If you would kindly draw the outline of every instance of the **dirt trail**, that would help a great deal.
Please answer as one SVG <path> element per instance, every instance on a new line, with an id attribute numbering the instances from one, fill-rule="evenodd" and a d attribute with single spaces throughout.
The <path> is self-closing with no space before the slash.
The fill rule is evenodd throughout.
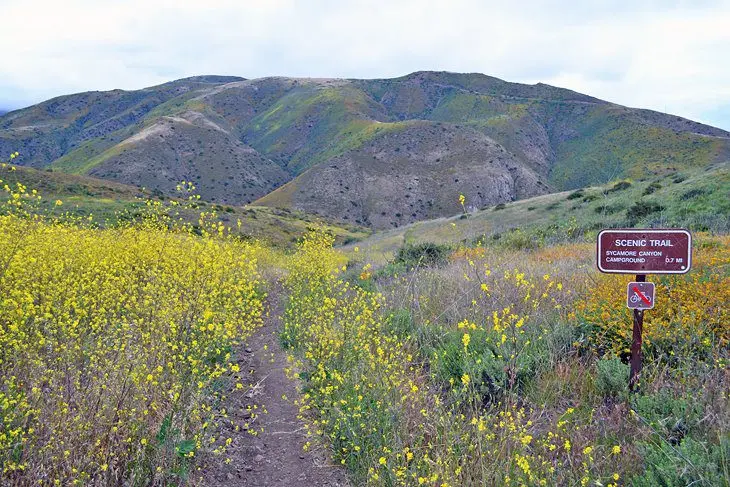
<path id="1" fill-rule="evenodd" d="M 242 370 L 253 370 L 252 376 L 246 377 L 246 383 L 259 384 L 252 393 L 246 390 L 232 393 L 226 405 L 231 422 L 227 425 L 224 434 L 234 439 L 225 457 L 232 459 L 227 465 L 222 459 L 215 458 L 203 471 L 203 486 L 288 487 L 349 487 L 343 468 L 332 464 L 328 451 L 324 449 L 304 453 L 303 446 L 307 441 L 301 421 L 297 420 L 298 408 L 293 402 L 298 395 L 295 382 L 286 377 L 284 370 L 288 365 L 285 352 L 279 346 L 278 333 L 282 318 L 281 289 L 272 290 L 267 304 L 270 314 L 262 328 L 258 330 L 241 352 L 239 359 Z M 242 430 L 235 432 L 234 425 L 244 426 L 248 421 L 255 430 L 265 429 L 255 437 Z M 252 421 L 246 407 L 258 404 L 258 416 Z"/>

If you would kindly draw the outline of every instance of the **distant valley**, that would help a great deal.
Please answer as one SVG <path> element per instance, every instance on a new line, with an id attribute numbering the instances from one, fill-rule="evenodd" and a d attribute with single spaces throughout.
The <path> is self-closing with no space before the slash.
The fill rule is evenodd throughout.
<path id="1" fill-rule="evenodd" d="M 417 221 L 453 215 L 462 210 L 457 196 L 464 193 L 469 209 L 478 209 L 531 197 L 604 183 L 621 178 L 645 179 L 730 160 L 730 132 L 659 112 L 624 107 L 565 89 L 542 84 L 528 85 L 513 83 L 480 74 L 418 72 L 400 78 L 375 80 L 271 78 L 251 79 L 223 76 L 198 76 L 136 91 L 89 92 L 60 97 L 0 116 L 0 155 L 20 151 L 19 164 L 42 170 L 85 176 L 146 188 L 153 194 L 171 196 L 180 180 L 194 181 L 204 201 L 236 206 L 252 204 L 307 212 L 375 229 L 399 227 Z"/>

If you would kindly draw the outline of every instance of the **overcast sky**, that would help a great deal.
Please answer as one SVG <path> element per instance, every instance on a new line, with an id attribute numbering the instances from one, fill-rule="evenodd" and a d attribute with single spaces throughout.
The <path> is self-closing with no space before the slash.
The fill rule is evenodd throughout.
<path id="1" fill-rule="evenodd" d="M 666 111 L 730 130 L 730 1 L 614 1 L 568 0 L 563 1 L 395 0 L 352 1 L 348 0 L 0 0 L 0 108 L 19 108 L 57 95 L 89 90 L 134 89 L 196 74 L 226 74 L 251 78 L 274 75 L 291 76 L 371 78 L 395 77 L 419 70 L 440 70 L 482 73 L 524 83 L 545 82 L 630 106 Z"/>

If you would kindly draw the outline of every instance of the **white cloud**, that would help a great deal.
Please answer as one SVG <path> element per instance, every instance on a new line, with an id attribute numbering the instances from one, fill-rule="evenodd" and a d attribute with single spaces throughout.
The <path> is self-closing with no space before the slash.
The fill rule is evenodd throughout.
<path id="1" fill-rule="evenodd" d="M 232 74 L 248 77 L 279 75 L 330 77 L 391 77 L 422 69 L 481 72 L 513 81 L 551 83 L 619 103 L 666 111 L 730 128 L 730 115 L 716 108 L 730 106 L 730 2 L 603 1 L 487 2 L 476 0 L 431 1 L 427 0 L 324 1 L 270 0 L 211 0 L 207 2 L 178 0 L 66 0 L 62 2 L 34 0 L 0 0 L 0 50 L 0 104 L 36 102 L 58 94 L 94 89 L 137 88 L 195 74 Z"/>

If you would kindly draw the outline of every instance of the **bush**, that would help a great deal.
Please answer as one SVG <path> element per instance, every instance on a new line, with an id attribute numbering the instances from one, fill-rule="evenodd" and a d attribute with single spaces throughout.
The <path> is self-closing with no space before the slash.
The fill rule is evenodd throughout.
<path id="1" fill-rule="evenodd" d="M 507 386 L 507 365 L 494 346 L 487 342 L 485 333 L 481 331 L 472 331 L 472 341 L 470 345 L 471 355 L 464 354 L 462 334 L 458 332 L 450 332 L 439 349 L 433 354 L 439 358 L 431 363 L 437 378 L 444 386 L 454 388 L 458 390 L 461 386 L 461 377 L 467 372 L 473 379 L 477 394 L 485 404 L 497 399 Z"/>
<path id="2" fill-rule="evenodd" d="M 616 203 L 618 204 L 606 205 L 601 205 L 595 208 L 595 212 L 601 214 L 613 214 L 618 212 L 624 209 L 624 205 Z"/>
<path id="3" fill-rule="evenodd" d="M 578 189 L 580 190 L 575 191 L 567 196 L 566 200 L 571 200 L 581 198 L 585 196 L 585 194 L 582 189 Z"/>
<path id="4" fill-rule="evenodd" d="M 405 273 L 408 269 L 404 263 L 400 262 L 399 263 L 391 262 L 382 267 L 377 269 L 374 273 L 374 277 L 376 280 L 382 278 L 389 278 L 396 277 Z"/>
<path id="5" fill-rule="evenodd" d="M 642 194 L 646 196 L 652 194 L 657 190 L 662 188 L 661 183 L 660 185 L 657 181 L 653 182 L 647 186 Z"/>
<path id="6" fill-rule="evenodd" d="M 670 390 L 663 390 L 655 394 L 637 397 L 635 404 L 635 409 L 638 414 L 646 419 L 656 431 L 672 444 L 678 444 L 691 432 L 696 429 L 703 417 L 703 408 L 694 396 L 679 396 Z"/>
<path id="7" fill-rule="evenodd" d="M 354 243 L 362 240 L 361 238 L 354 236 L 348 236 L 342 241 L 342 245 L 346 245 Z"/>
<path id="8" fill-rule="evenodd" d="M 399 337 L 406 337 L 412 333 L 414 326 L 414 321 L 410 310 L 403 308 L 394 310 L 389 316 L 386 323 L 388 331 Z"/>
<path id="9" fill-rule="evenodd" d="M 629 221 L 634 223 L 643 218 L 653 213 L 658 212 L 664 210 L 663 206 L 655 202 L 637 201 L 634 205 L 629 208 L 626 213 L 626 216 Z"/>
<path id="10" fill-rule="evenodd" d="M 666 443 L 646 444 L 644 448 L 645 463 L 647 467 L 643 474 L 632 479 L 632 485 L 639 487 L 651 487 L 659 485 L 668 487 L 699 486 L 715 486 L 728 485 L 727 463 L 730 452 L 730 439 L 723 437 L 718 444 L 707 444 L 688 438 L 675 449 Z"/>
<path id="11" fill-rule="evenodd" d="M 629 374 L 629 366 L 621 362 L 620 358 L 612 358 L 608 359 L 602 359 L 597 362 L 597 373 L 595 383 L 596 390 L 603 398 L 615 398 L 623 396 L 626 393 Z"/>
<path id="12" fill-rule="evenodd" d="M 540 248 L 544 243 L 544 237 L 535 235 L 518 228 L 511 231 L 501 236 L 501 243 L 506 248 L 516 250 L 524 250 Z"/>
<path id="13" fill-rule="evenodd" d="M 705 190 L 699 188 L 695 188 L 686 192 L 680 196 L 681 201 L 682 200 L 690 200 L 703 195 L 707 193 Z"/>
<path id="14" fill-rule="evenodd" d="M 621 191 L 625 190 L 631 187 L 631 183 L 627 181 L 619 181 L 613 185 L 613 187 L 607 190 L 606 193 L 609 193 Z"/>
<path id="15" fill-rule="evenodd" d="M 422 266 L 437 266 L 445 264 L 450 250 L 449 246 L 427 242 L 418 244 L 407 244 L 400 248 L 397 253 L 394 260 L 394 264 L 404 264 L 408 267 Z"/>

